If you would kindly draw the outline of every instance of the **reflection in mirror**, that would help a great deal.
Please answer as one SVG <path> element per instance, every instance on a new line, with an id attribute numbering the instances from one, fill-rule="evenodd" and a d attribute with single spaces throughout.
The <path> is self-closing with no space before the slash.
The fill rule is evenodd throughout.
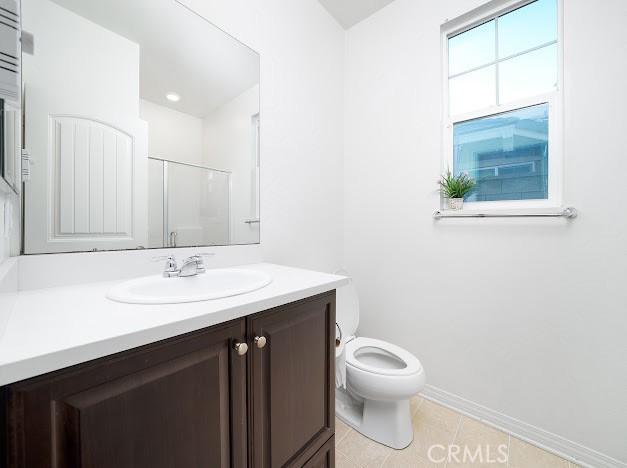
<path id="1" fill-rule="evenodd" d="M 231 173 L 206 167 L 154 158 L 149 158 L 149 247 L 171 247 L 195 245 L 228 245 L 230 237 L 230 185 Z"/>
<path id="2" fill-rule="evenodd" d="M 20 175 L 21 141 L 20 110 L 14 102 L 0 99 L 0 178 L 2 182 L 0 189 L 6 189 L 19 194 Z"/>
<path id="3" fill-rule="evenodd" d="M 0 23 L 0 194 L 19 194 L 21 182 L 21 122 L 19 64 L 20 49 L 19 18 L 19 3 L 6 1 L 1 4 L 2 9 Z"/>
<path id="4" fill-rule="evenodd" d="M 37 253 L 259 243 L 259 55 L 174 0 L 22 0 L 23 28 L 34 37 L 34 47 L 23 53 L 24 121 L 24 141 L 33 161 L 31 179 L 24 187 L 24 253 Z"/>

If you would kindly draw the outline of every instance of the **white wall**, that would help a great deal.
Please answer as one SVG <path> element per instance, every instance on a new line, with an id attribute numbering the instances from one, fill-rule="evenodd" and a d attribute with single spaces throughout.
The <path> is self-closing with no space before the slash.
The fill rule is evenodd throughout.
<path id="1" fill-rule="evenodd" d="M 205 164 L 214 168 L 231 171 L 231 243 L 238 244 L 259 243 L 259 224 L 244 223 L 255 217 L 252 189 L 257 187 L 254 182 L 256 162 L 254 157 L 253 144 L 256 133 L 253 126 L 252 117 L 259 113 L 259 85 L 245 91 L 234 99 L 214 110 L 204 119 L 203 134 L 203 147 Z"/>
<path id="2" fill-rule="evenodd" d="M 185 4 L 261 53 L 261 241 L 265 260 L 328 271 L 332 271 L 341 265 L 342 211 L 342 138 L 343 54 L 344 32 L 316 0 L 183 0 Z"/>
<path id="3" fill-rule="evenodd" d="M 163 162 L 150 159 L 148 162 L 148 181 L 147 185 L 148 195 L 148 235 L 147 248 L 154 248 L 163 247 L 164 243 L 163 227 L 164 217 L 164 190 L 163 186 L 164 178 L 164 169 Z"/>
<path id="4" fill-rule="evenodd" d="M 143 99 L 140 102 L 140 117 L 148 123 L 148 156 L 163 158 L 175 161 L 196 164 L 202 164 L 203 152 L 202 148 L 203 138 L 203 123 L 202 119 L 168 108 Z"/>
<path id="5" fill-rule="evenodd" d="M 612 204 L 627 197 L 623 179 L 627 169 L 624 144 L 627 58 L 627 40 L 624 32 L 627 4 L 624 0 L 591 1 L 565 0 L 565 202 L 580 209 L 580 217 L 571 222 L 560 220 L 433 220 L 431 215 L 440 205 L 435 189 L 440 167 L 441 78 L 440 73 L 440 24 L 478 5 L 480 1 L 455 0 L 433 1 L 399 0 L 348 31 L 346 73 L 345 225 L 344 238 L 346 267 L 355 277 L 362 304 L 360 334 L 389 340 L 415 353 L 425 366 L 429 384 L 627 462 L 627 327 L 625 274 L 627 266 L 627 216 Z"/>

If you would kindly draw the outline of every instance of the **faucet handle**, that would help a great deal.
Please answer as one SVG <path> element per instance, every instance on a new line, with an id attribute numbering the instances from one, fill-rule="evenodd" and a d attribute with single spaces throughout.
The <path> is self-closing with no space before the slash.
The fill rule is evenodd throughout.
<path id="1" fill-rule="evenodd" d="M 204 273 L 206 270 L 205 265 L 203 259 L 203 257 L 211 257 L 215 255 L 215 253 L 198 253 L 192 256 L 195 258 L 197 262 L 197 269 L 198 273 Z"/>
<path id="2" fill-rule="evenodd" d="M 178 268 L 177 262 L 175 256 L 170 254 L 170 255 L 152 257 L 152 261 L 154 262 L 166 260 L 165 268 L 163 274 L 164 277 L 170 277 L 173 273 L 177 272 Z"/>

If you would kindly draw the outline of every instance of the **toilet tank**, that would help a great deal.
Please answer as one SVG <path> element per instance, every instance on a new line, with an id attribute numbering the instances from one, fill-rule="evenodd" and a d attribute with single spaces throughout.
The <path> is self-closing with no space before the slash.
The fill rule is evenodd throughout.
<path id="1" fill-rule="evenodd" d="M 352 277 L 348 284 L 337 289 L 336 292 L 336 321 L 341 331 L 342 339 L 356 334 L 359 322 L 359 301 Z"/>

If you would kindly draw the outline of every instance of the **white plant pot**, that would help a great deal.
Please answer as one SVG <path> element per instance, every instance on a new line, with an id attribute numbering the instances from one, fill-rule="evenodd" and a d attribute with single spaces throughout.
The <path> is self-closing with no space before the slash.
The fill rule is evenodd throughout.
<path id="1" fill-rule="evenodd" d="M 448 201 L 448 208 L 452 210 L 459 210 L 463 209 L 464 198 L 449 198 Z"/>

